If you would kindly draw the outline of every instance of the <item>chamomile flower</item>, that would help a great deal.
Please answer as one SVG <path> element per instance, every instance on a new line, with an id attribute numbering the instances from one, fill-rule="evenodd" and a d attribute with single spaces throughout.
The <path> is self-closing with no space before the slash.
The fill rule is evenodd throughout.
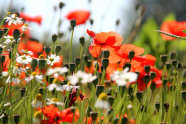
<path id="1" fill-rule="evenodd" d="M 42 102 L 43 104 L 42 100 L 43 100 L 42 94 L 37 94 L 37 95 L 33 101 L 32 100 L 32 104 L 31 102 L 33 108 L 43 107 L 42 106 Z"/>
<path id="2" fill-rule="evenodd" d="M 42 112 L 41 111 L 37 111 L 34 115 L 33 122 L 33 124 L 40 124 L 42 120 Z"/>
<path id="3" fill-rule="evenodd" d="M 28 29 L 29 29 L 31 28 L 27 25 L 29 24 L 24 24 L 20 29 L 24 32 Z"/>
<path id="4" fill-rule="evenodd" d="M 33 52 L 32 51 L 24 50 L 19 51 L 27 55 L 33 55 Z"/>
<path id="5" fill-rule="evenodd" d="M 48 75 L 54 75 L 55 79 L 56 78 L 60 75 L 62 75 L 67 72 L 68 72 L 68 68 L 66 67 L 55 67 L 57 68 L 52 68 L 48 69 L 47 74 Z"/>
<path id="6" fill-rule="evenodd" d="M 45 103 L 48 105 L 52 105 L 50 104 L 55 105 L 60 105 L 61 106 L 65 104 L 61 102 L 59 102 L 57 98 L 53 98 L 51 99 L 47 98 L 47 102 Z"/>
<path id="7" fill-rule="evenodd" d="M 5 46 L 1 44 L 0 43 L 0 48 L 5 48 L 7 46 Z"/>
<path id="8" fill-rule="evenodd" d="M 71 91 L 73 88 L 78 89 L 80 89 L 80 86 L 69 85 L 71 84 L 69 83 L 67 84 L 62 86 L 63 88 L 63 90 L 67 91 Z"/>
<path id="9" fill-rule="evenodd" d="M 30 82 L 32 80 L 36 80 L 38 82 L 42 83 L 43 77 L 43 75 L 37 75 L 37 73 L 36 72 L 32 72 L 30 77 L 26 77 L 25 80 L 26 82 Z"/>
<path id="10" fill-rule="evenodd" d="M 13 36 L 7 35 L 8 36 L 4 36 L 5 41 L 3 42 L 6 44 L 10 44 L 16 42 Z M 18 42 L 20 39 L 19 37 Z"/>
<path id="11" fill-rule="evenodd" d="M 55 83 L 51 83 L 53 84 L 48 85 L 48 87 L 47 87 L 49 91 L 53 91 L 54 90 L 63 92 L 64 91 L 62 86 Z"/>
<path id="12" fill-rule="evenodd" d="M 106 93 L 102 92 L 104 93 L 102 93 L 98 96 L 98 100 L 97 98 L 95 105 L 95 108 L 104 109 L 109 109 L 110 107 L 110 105 L 108 101 L 107 102 L 107 97 Z"/>
<path id="13" fill-rule="evenodd" d="M 124 86 L 128 83 L 131 82 L 135 82 L 137 80 L 138 76 L 135 72 L 128 72 L 129 69 L 127 67 L 125 70 L 121 71 L 116 71 L 112 74 L 114 75 L 111 75 L 111 79 L 116 82 L 117 85 L 120 86 Z"/>
<path id="14" fill-rule="evenodd" d="M 17 16 L 18 15 L 9 13 L 7 17 L 4 18 L 6 23 L 7 21 L 9 26 L 10 25 L 12 24 L 12 23 L 16 25 L 18 24 L 22 24 L 23 23 L 22 18 L 17 17 Z"/>
<path id="15" fill-rule="evenodd" d="M 56 54 L 52 54 L 48 57 L 47 62 L 48 65 L 53 65 L 55 63 L 60 61 L 60 57 L 55 55 Z"/>
<path id="16" fill-rule="evenodd" d="M 32 60 L 32 58 L 31 57 L 26 55 L 21 55 L 23 56 L 18 56 L 16 59 L 16 61 L 20 64 L 29 64 Z"/>

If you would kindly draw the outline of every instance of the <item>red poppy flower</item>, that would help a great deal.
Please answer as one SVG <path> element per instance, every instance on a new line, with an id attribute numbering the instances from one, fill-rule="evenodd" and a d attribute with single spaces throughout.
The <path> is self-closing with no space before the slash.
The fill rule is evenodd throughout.
<path id="1" fill-rule="evenodd" d="M 186 33 L 183 32 L 183 30 L 186 30 L 186 21 L 182 22 L 174 21 L 168 21 L 164 22 L 161 26 L 161 31 L 175 35 L 183 37 L 186 37 Z M 168 36 L 164 34 L 161 34 L 162 38 L 165 40 L 177 40 L 175 38 Z"/>
<path id="2" fill-rule="evenodd" d="M 93 38 L 95 37 L 95 33 L 94 32 L 87 29 L 87 34 Z"/>
<path id="3" fill-rule="evenodd" d="M 77 109 L 76 108 L 74 113 L 73 113 L 71 108 L 68 108 L 60 112 L 60 116 L 61 120 L 60 118 L 59 122 L 76 122 L 78 120 L 79 116 L 79 110 Z"/>
<path id="4" fill-rule="evenodd" d="M 0 54 L 5 56 L 5 60 L 3 64 L 4 65 L 0 64 L 0 71 L 8 71 L 9 65 L 10 63 L 9 54 L 8 53 L 2 54 Z"/>
<path id="5" fill-rule="evenodd" d="M 66 16 L 66 18 L 70 20 L 75 19 L 76 21 L 76 25 L 84 24 L 89 18 L 90 14 L 90 11 L 86 10 L 76 10 L 69 12 Z"/>
<path id="6" fill-rule="evenodd" d="M 97 58 L 99 56 L 101 51 L 106 50 L 110 50 L 110 55 L 114 54 L 114 49 L 119 48 L 123 40 L 124 39 L 120 36 L 121 35 L 115 32 L 100 32 L 102 33 L 98 33 L 94 36 L 94 40 L 93 41 L 89 47 L 89 51 L 91 55 L 95 58 Z M 109 61 L 112 62 L 112 61 L 113 60 Z"/>
<path id="7" fill-rule="evenodd" d="M 31 22 L 35 22 L 39 24 L 41 24 L 42 20 L 42 17 L 41 16 L 37 16 L 33 17 L 30 16 L 25 13 L 21 12 L 19 16 L 21 17 L 19 18 L 22 18 L 26 21 Z"/>

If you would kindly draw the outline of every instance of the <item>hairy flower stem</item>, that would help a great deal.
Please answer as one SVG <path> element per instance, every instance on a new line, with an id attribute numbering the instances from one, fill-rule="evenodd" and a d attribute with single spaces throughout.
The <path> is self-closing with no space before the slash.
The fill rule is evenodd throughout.
<path id="1" fill-rule="evenodd" d="M 72 57 L 72 43 L 73 39 L 74 29 L 72 29 L 71 39 L 70 50 L 69 63 L 71 63 Z"/>

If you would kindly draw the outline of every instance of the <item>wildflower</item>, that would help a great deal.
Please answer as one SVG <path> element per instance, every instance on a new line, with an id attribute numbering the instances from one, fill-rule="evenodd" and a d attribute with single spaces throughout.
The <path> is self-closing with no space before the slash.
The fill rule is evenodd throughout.
<path id="1" fill-rule="evenodd" d="M 31 102 L 33 103 L 31 103 L 33 108 L 43 107 L 42 106 L 42 102 L 43 104 L 42 100 L 43 100 L 42 94 L 36 94 L 38 95 L 34 98 L 36 99 Z"/>
<path id="2" fill-rule="evenodd" d="M 40 123 L 42 119 L 42 112 L 41 111 L 37 111 L 34 115 L 33 122 L 33 124 L 40 124 Z"/>
<path id="3" fill-rule="evenodd" d="M 16 41 L 13 36 L 7 35 L 8 36 L 4 36 L 5 40 L 4 44 L 5 43 L 6 44 L 10 44 L 16 42 Z M 18 42 L 20 39 L 19 37 Z"/>
<path id="4" fill-rule="evenodd" d="M 48 103 L 47 101 L 46 104 L 48 105 L 52 105 L 50 104 L 56 105 L 60 105 L 61 106 L 65 103 L 59 102 L 57 98 L 53 98 L 51 99 L 47 98 Z"/>
<path id="5" fill-rule="evenodd" d="M 69 12 L 66 16 L 66 18 L 70 20 L 75 19 L 76 21 L 76 25 L 84 24 L 89 18 L 90 14 L 91 13 L 87 10 L 76 10 Z"/>
<path id="6" fill-rule="evenodd" d="M 38 82 L 42 82 L 43 78 L 43 75 L 37 75 L 37 73 L 36 72 L 32 72 L 30 77 L 26 77 L 25 80 L 26 82 L 30 82 L 32 80 L 36 80 Z"/>
<path id="7" fill-rule="evenodd" d="M 17 15 L 15 14 L 8 14 L 8 16 L 4 18 L 6 23 L 7 21 L 9 26 L 10 25 L 12 24 L 12 23 L 16 25 L 18 24 L 22 24 L 23 23 L 22 18 L 17 17 Z"/>
<path id="8" fill-rule="evenodd" d="M 174 35 L 182 37 L 186 37 L 186 33 L 184 31 L 186 28 L 186 23 L 185 21 L 181 22 L 175 21 L 168 21 L 164 22 L 161 26 L 161 31 Z M 176 40 L 176 39 L 167 35 L 163 34 L 161 34 L 162 38 L 165 40 Z"/>
<path id="9" fill-rule="evenodd" d="M 104 109 L 109 109 L 110 107 L 110 105 L 108 101 L 107 102 L 107 97 L 106 93 L 102 92 L 99 96 L 97 100 L 96 99 L 95 108 Z"/>
<path id="10" fill-rule="evenodd" d="M 29 64 L 32 60 L 32 58 L 31 57 L 26 55 L 21 55 L 23 56 L 18 56 L 16 59 L 16 61 L 20 64 Z"/>
<path id="11" fill-rule="evenodd" d="M 60 61 L 60 57 L 55 55 L 56 54 L 52 54 L 48 57 L 47 62 L 48 65 L 53 65 L 55 63 Z"/>
<path id="12" fill-rule="evenodd" d="M 30 27 L 26 24 L 24 24 L 20 29 L 24 32 L 28 29 L 30 29 Z"/>
<path id="13" fill-rule="evenodd" d="M 59 77 L 59 75 L 62 75 L 68 72 L 68 68 L 66 67 L 58 67 L 54 68 L 49 68 L 47 72 L 47 75 L 54 75 L 55 78 Z"/>
<path id="14" fill-rule="evenodd" d="M 116 71 L 112 74 L 114 75 L 111 75 L 111 79 L 114 81 L 115 81 L 118 86 L 125 86 L 128 82 L 132 83 L 130 82 L 135 82 L 137 80 L 138 76 L 136 73 L 132 72 L 128 72 L 129 68 L 125 68 L 125 70 L 121 71 Z"/>
<path id="15" fill-rule="evenodd" d="M 53 91 L 54 90 L 63 92 L 64 91 L 62 86 L 55 83 L 51 83 L 53 84 L 48 85 L 48 87 L 47 87 L 49 91 Z"/>
<path id="16" fill-rule="evenodd" d="M 4 107 L 8 107 L 12 105 L 11 104 L 10 102 L 7 103 L 6 104 L 5 102 Z"/>
<path id="17" fill-rule="evenodd" d="M 18 84 L 20 83 L 20 79 L 16 77 L 13 77 L 9 76 L 6 81 L 6 83 L 12 83 L 10 82 L 17 84 Z"/>
<path id="18" fill-rule="evenodd" d="M 63 90 L 67 91 L 71 91 L 73 88 L 78 89 L 80 89 L 80 86 L 76 86 L 68 84 L 62 86 L 63 88 Z"/>
<path id="19" fill-rule="evenodd" d="M 7 46 L 5 46 L 1 44 L 0 43 L 0 48 L 5 48 Z"/>
<path id="20" fill-rule="evenodd" d="M 30 55 L 33 55 L 33 52 L 32 51 L 28 51 L 26 48 L 25 50 L 21 50 L 20 52 L 25 54 L 28 55 L 26 54 Z"/>

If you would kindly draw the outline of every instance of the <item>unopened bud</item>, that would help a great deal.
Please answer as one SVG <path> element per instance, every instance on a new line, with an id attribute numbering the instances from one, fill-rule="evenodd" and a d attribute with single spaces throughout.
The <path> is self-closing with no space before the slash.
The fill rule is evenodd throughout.
<path id="1" fill-rule="evenodd" d="M 94 122 L 95 122 L 98 116 L 98 113 L 96 112 L 91 111 L 90 114 L 91 117 Z"/>
<path id="2" fill-rule="evenodd" d="M 74 61 L 77 67 L 80 63 L 81 61 L 81 59 L 77 57 L 73 59 L 75 60 Z"/>
<path id="3" fill-rule="evenodd" d="M 93 19 L 90 19 L 90 24 L 93 25 L 94 21 Z"/>
<path id="4" fill-rule="evenodd" d="M 126 117 L 122 117 L 121 120 L 121 124 L 127 124 L 128 120 L 128 118 Z"/>
<path id="5" fill-rule="evenodd" d="M 154 72 L 150 72 L 150 79 L 152 80 L 156 77 L 156 73 Z"/>
<path id="6" fill-rule="evenodd" d="M 128 58 L 129 56 L 130 60 L 134 58 L 135 54 L 135 51 L 131 50 L 130 52 L 129 50 Z"/>
<path id="7" fill-rule="evenodd" d="M 20 37 L 20 33 L 19 29 L 15 29 L 13 32 L 13 36 L 16 42 L 18 42 L 18 40 Z"/>
<path id="8" fill-rule="evenodd" d="M 169 106 L 169 105 L 170 104 L 166 103 L 165 102 L 164 107 L 166 111 L 167 112 L 168 112 Z"/>
<path id="9" fill-rule="evenodd" d="M 172 60 L 172 64 L 176 69 L 178 62 L 177 60 Z"/>
<path id="10" fill-rule="evenodd" d="M 114 102 L 114 100 L 115 100 L 113 96 L 108 96 L 107 99 L 110 105 L 112 106 Z"/>
<path id="11" fill-rule="evenodd" d="M 182 84 L 182 89 L 186 89 L 186 81 L 183 81 Z"/>
<path id="12" fill-rule="evenodd" d="M 32 59 L 31 66 L 32 70 L 36 70 L 34 69 L 36 68 L 38 63 L 37 60 L 38 59 Z"/>
<path id="13" fill-rule="evenodd" d="M 74 63 L 71 63 L 69 68 L 71 72 L 74 72 L 75 71 L 75 67 L 76 67 Z"/>
<path id="14" fill-rule="evenodd" d="M 14 122 L 17 124 L 19 123 L 20 117 L 19 115 L 14 115 Z"/>
<path id="15" fill-rule="evenodd" d="M 171 60 L 172 60 L 176 58 L 176 52 L 170 52 L 170 55 L 169 53 Z"/>
<path id="16" fill-rule="evenodd" d="M 105 50 L 104 52 L 103 50 L 103 54 L 104 58 L 109 58 L 110 54 L 110 51 L 109 50 Z"/>
<path id="17" fill-rule="evenodd" d="M 53 43 L 55 43 L 57 39 L 57 35 L 55 33 L 54 35 L 53 33 L 52 38 Z"/>
<path id="18" fill-rule="evenodd" d="M 99 94 L 103 92 L 104 90 L 104 86 L 102 85 L 97 85 L 96 88 L 96 95 L 99 96 Z"/>
<path id="19" fill-rule="evenodd" d="M 62 2 L 59 3 L 59 8 L 62 9 L 63 8 L 65 4 Z"/>
<path id="20" fill-rule="evenodd" d="M 23 97 L 26 91 L 26 88 L 22 88 L 21 91 L 21 96 Z"/>
<path id="21" fill-rule="evenodd" d="M 146 74 L 143 78 L 144 83 L 147 85 L 149 83 L 150 79 L 149 75 Z"/>
<path id="22" fill-rule="evenodd" d="M 163 62 L 164 65 L 167 61 L 167 55 L 166 54 L 159 56 L 161 57 L 161 61 Z"/>
<path id="23" fill-rule="evenodd" d="M 45 51 L 48 56 L 51 50 L 51 48 L 49 47 L 45 47 Z"/>
<path id="24" fill-rule="evenodd" d="M 85 42 L 85 38 L 84 37 L 80 37 L 79 40 L 80 44 L 83 46 Z"/>
<path id="25" fill-rule="evenodd" d="M 89 59 L 86 63 L 86 65 L 89 69 L 91 67 L 92 63 Z"/>
<path id="26" fill-rule="evenodd" d="M 61 46 L 57 45 L 55 48 L 56 55 L 60 52 L 61 48 Z"/>
<path id="27" fill-rule="evenodd" d="M 142 93 L 143 92 L 140 91 L 136 92 L 136 96 L 139 101 L 143 100 L 142 99 Z"/>
<path id="28" fill-rule="evenodd" d="M 41 70 L 45 68 L 46 64 L 46 60 L 44 59 L 40 59 L 38 65 L 39 69 L 41 69 Z"/>
<path id="29" fill-rule="evenodd" d="M 102 65 L 105 70 L 108 66 L 109 64 L 109 59 L 105 58 L 102 60 Z"/>
<path id="30" fill-rule="evenodd" d="M 160 103 L 158 102 L 156 102 L 155 105 L 156 110 L 159 112 L 160 107 Z"/>
<path id="31" fill-rule="evenodd" d="M 74 19 L 73 18 L 70 22 L 71 27 L 74 31 L 74 27 L 76 26 L 76 20 Z"/>
<path id="32" fill-rule="evenodd" d="M 145 65 L 144 68 L 145 72 L 148 74 L 150 72 L 151 68 L 149 65 Z"/>
<path id="33" fill-rule="evenodd" d="M 156 83 L 154 82 L 152 82 L 150 86 L 150 87 L 152 91 L 153 92 L 156 88 Z"/>

